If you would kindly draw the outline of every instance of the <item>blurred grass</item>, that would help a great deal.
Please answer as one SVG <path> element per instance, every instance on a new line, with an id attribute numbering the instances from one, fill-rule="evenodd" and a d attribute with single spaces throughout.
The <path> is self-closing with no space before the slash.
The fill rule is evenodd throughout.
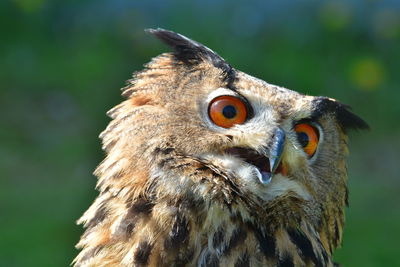
<path id="1" fill-rule="evenodd" d="M 219 53 L 237 68 L 267 81 L 309 94 L 330 96 L 350 105 L 371 124 L 372 132 L 352 134 L 349 167 L 350 204 L 342 249 L 337 251 L 335 258 L 345 266 L 400 266 L 397 241 L 400 230 L 400 211 L 398 207 L 400 192 L 398 161 L 400 157 L 399 91 L 400 45 L 400 4 L 391 0 L 371 1 L 324 1 L 306 0 L 270 2 L 262 1 L 127 1 L 91 1 L 8 0 L 0 2 L 0 29 L 2 33 L 0 45 L 0 212 L 0 266 L 67 266 L 78 252 L 73 248 L 83 230 L 73 223 L 88 207 L 96 195 L 94 190 L 95 180 L 91 173 L 103 156 L 97 136 L 109 121 L 104 112 L 120 101 L 119 90 L 134 70 L 138 70 L 152 57 L 168 49 L 143 32 L 143 28 L 162 27 L 183 33 L 207 45 Z"/>

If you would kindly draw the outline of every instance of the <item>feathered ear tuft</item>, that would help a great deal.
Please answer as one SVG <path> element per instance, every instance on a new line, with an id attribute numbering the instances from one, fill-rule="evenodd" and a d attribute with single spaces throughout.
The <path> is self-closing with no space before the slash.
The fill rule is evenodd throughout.
<path id="1" fill-rule="evenodd" d="M 341 103 L 333 99 L 325 97 L 318 97 L 314 102 L 314 108 L 313 117 L 318 117 L 325 113 L 331 112 L 335 114 L 337 120 L 344 132 L 354 129 L 355 130 L 368 130 L 369 128 L 368 124 L 364 120 L 358 116 L 351 112 L 351 108 L 347 105 Z"/>
<path id="2" fill-rule="evenodd" d="M 221 69 L 225 75 L 225 79 L 229 82 L 227 83 L 230 84 L 234 81 L 235 77 L 235 72 L 233 68 L 221 57 L 216 53 L 207 47 L 180 34 L 170 31 L 163 29 L 160 28 L 156 29 L 146 29 L 145 31 L 155 36 L 160 40 L 169 46 L 174 49 L 174 55 L 178 60 L 183 62 L 188 65 L 202 63 L 200 62 L 207 61 L 211 63 L 216 67 Z"/>

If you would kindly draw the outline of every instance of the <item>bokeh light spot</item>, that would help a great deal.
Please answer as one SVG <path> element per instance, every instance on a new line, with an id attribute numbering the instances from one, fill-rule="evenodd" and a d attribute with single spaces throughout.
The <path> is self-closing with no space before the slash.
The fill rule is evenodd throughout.
<path id="1" fill-rule="evenodd" d="M 350 70 L 350 78 L 353 84 L 358 88 L 362 90 L 377 90 L 381 86 L 385 79 L 385 72 L 384 68 L 382 64 L 379 60 L 374 58 L 368 57 L 369 58 L 364 58 L 356 60 L 352 63 Z"/>

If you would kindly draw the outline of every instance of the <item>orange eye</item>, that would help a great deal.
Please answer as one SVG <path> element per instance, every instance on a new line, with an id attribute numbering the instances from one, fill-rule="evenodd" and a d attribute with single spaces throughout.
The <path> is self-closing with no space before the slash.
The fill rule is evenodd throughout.
<path id="1" fill-rule="evenodd" d="M 315 127 L 309 124 L 305 123 L 300 123 L 295 126 L 294 129 L 296 131 L 298 140 L 309 157 L 312 157 L 315 153 L 317 149 L 319 140 L 319 136 L 318 131 Z"/>
<path id="2" fill-rule="evenodd" d="M 247 110 L 246 105 L 243 100 L 237 97 L 225 95 L 226 96 L 219 96 L 212 100 L 209 106 L 208 111 L 210 119 L 217 125 L 224 128 L 229 128 L 236 124 L 240 124 L 244 123 L 247 117 Z"/>

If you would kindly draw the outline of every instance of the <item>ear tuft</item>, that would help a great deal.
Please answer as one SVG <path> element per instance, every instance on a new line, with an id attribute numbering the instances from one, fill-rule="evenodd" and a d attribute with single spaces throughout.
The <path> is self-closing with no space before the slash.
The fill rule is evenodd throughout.
<path id="1" fill-rule="evenodd" d="M 234 82 L 235 76 L 235 72 L 231 66 L 221 57 L 216 53 L 207 47 L 180 34 L 174 32 L 159 28 L 156 29 L 146 29 L 145 31 L 155 36 L 160 40 L 169 46 L 174 50 L 174 55 L 178 60 L 183 62 L 189 65 L 193 64 L 197 64 L 203 61 L 208 61 L 214 66 L 222 70 L 229 85 Z"/>
<path id="2" fill-rule="evenodd" d="M 356 115 L 351 111 L 351 107 L 340 103 L 337 108 L 336 111 L 336 116 L 342 127 L 345 131 L 348 130 L 354 129 L 355 130 L 369 130 L 370 128 L 368 124 L 360 117 Z"/>
<path id="3" fill-rule="evenodd" d="M 318 117 L 325 113 L 331 112 L 335 114 L 337 120 L 344 132 L 354 129 L 355 130 L 368 130 L 369 128 L 368 124 L 361 118 L 353 113 L 348 105 L 343 104 L 333 99 L 325 97 L 317 97 L 314 101 L 314 106 L 313 117 Z"/>

